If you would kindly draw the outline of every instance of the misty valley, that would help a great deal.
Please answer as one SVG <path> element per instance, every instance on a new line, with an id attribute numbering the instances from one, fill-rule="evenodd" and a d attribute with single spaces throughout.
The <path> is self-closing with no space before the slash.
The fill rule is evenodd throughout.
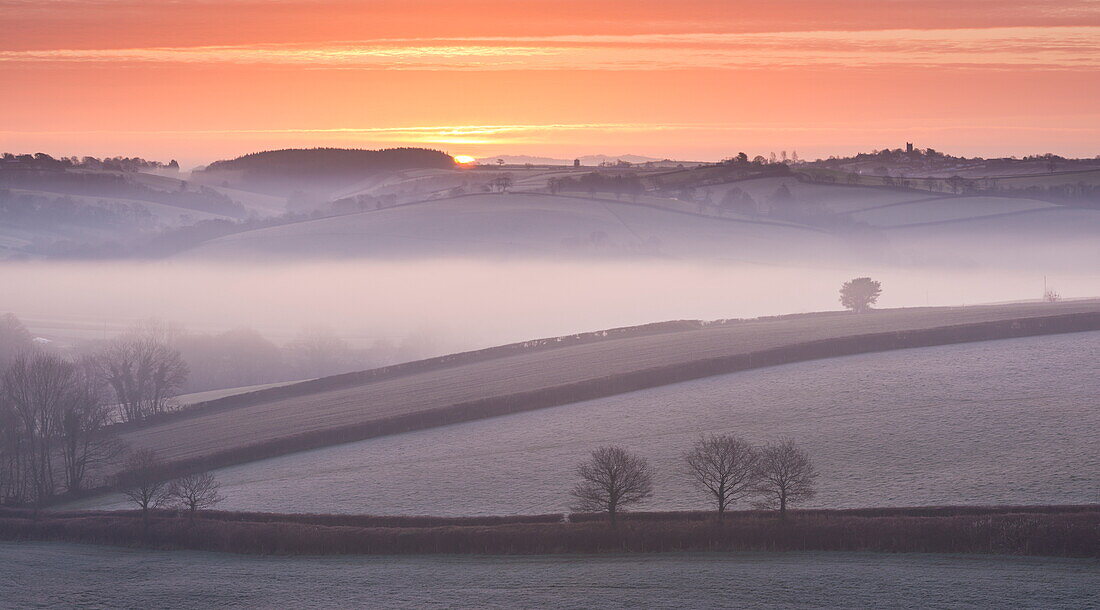
<path id="1" fill-rule="evenodd" d="M 1100 608 L 1100 114 L 1100 6 L 1089 0 L 1020 1 L 722 0 L 555 2 L 139 0 L 0 1 L 0 608 Z"/>
<path id="2" fill-rule="evenodd" d="M 551 569 L 575 595 L 544 604 L 570 606 L 602 595 L 584 580 L 602 567 L 664 580 L 687 561 L 716 571 L 749 564 L 793 580 L 863 562 L 864 552 L 919 552 L 922 559 L 886 560 L 881 569 L 942 584 L 944 601 L 965 595 L 938 571 L 958 552 L 1066 557 L 1049 570 L 1085 570 L 1095 562 L 1100 462 L 1095 445 L 1100 316 L 1096 229 L 1100 208 L 1088 187 L 1066 186 L 1100 173 L 1087 159 L 970 160 L 928 151 L 894 151 L 816 162 L 734 158 L 710 164 L 604 162 L 596 167 L 461 163 L 431 151 L 393 151 L 275 151 L 212 164 L 187 176 L 176 166 L 131 159 L 61 159 L 8 155 L 0 175 L 6 184 L 64 193 L 53 200 L 17 188 L 0 191 L 13 222 L 7 254 L 0 268 L 6 314 L 0 325 L 0 496 L 0 554 L 36 556 L 45 566 L 75 552 L 119 566 L 146 558 L 76 547 L 43 547 L 40 541 L 265 554 L 478 554 L 538 556 L 512 576 L 501 599 L 534 600 L 529 569 Z M 563 571 L 555 553 L 689 553 L 640 563 L 623 555 Z M 1022 570 L 1017 595 L 1032 601 L 1057 594 L 1034 585 L 1046 568 L 992 562 L 988 570 Z M 156 206 L 90 198 L 123 193 L 182 210 L 122 226 L 112 214 L 145 214 Z M 436 559 L 404 564 L 339 563 L 338 570 L 410 577 Z M 219 564 L 196 554 L 155 559 L 171 570 Z M 177 605 L 179 593 L 155 575 L 136 582 Z M 478 602 L 446 587 L 432 591 L 462 606 Z M 257 582 L 277 577 L 272 564 L 253 563 Z M 1070 599 L 1084 603 L 1090 587 L 1078 577 Z M 302 601 L 304 586 L 271 594 Z M 991 603 L 992 592 L 967 592 L 975 604 Z M 479 559 L 457 569 L 500 571 Z M 49 584 L 56 599 L 76 603 L 59 585 Z M 122 589 L 112 596 L 121 605 L 137 599 Z M 919 168 L 924 179 L 894 177 Z M 981 178 L 994 168 L 1011 178 Z"/>

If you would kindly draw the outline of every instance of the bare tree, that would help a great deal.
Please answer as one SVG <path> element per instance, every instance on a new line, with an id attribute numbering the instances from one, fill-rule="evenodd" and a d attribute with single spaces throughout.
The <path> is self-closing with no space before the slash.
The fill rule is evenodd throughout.
<path id="1" fill-rule="evenodd" d="M 141 509 L 144 527 L 148 525 L 148 511 L 162 506 L 169 500 L 170 484 L 162 475 L 163 462 L 155 451 L 145 448 L 134 450 L 127 458 L 122 471 L 118 476 L 117 484 L 123 495 Z"/>
<path id="2" fill-rule="evenodd" d="M 55 482 L 53 470 L 53 458 L 60 411 L 71 397 L 71 384 L 76 367 L 57 356 L 39 352 L 33 352 L 17 357 L 3 374 L 3 393 L 18 423 L 22 438 L 25 477 L 29 479 L 29 487 L 35 507 L 55 492 Z"/>
<path id="3" fill-rule="evenodd" d="M 688 474 L 714 497 L 719 518 L 722 518 L 727 507 L 752 491 L 756 484 L 758 476 L 758 453 L 750 443 L 736 436 L 727 434 L 703 436 L 684 457 L 688 468 Z"/>
<path id="4" fill-rule="evenodd" d="M 513 184 L 513 179 L 511 173 L 507 173 L 495 178 L 490 185 L 496 190 L 498 190 L 503 193 L 507 191 Z"/>
<path id="5" fill-rule="evenodd" d="M 58 429 L 60 449 L 65 470 L 65 489 L 70 492 L 80 490 L 89 472 L 118 458 L 123 453 L 124 445 L 108 428 L 112 420 L 111 408 L 103 399 L 102 389 L 91 362 L 86 362 L 78 368 L 73 378 L 70 394 L 58 414 Z"/>
<path id="6" fill-rule="evenodd" d="M 782 439 L 775 443 L 766 445 L 759 450 L 758 473 L 759 478 L 754 490 L 762 499 L 756 504 L 763 508 L 778 509 L 781 518 L 785 519 L 788 505 L 797 503 L 813 498 L 816 493 L 815 485 L 818 474 L 809 456 L 790 439 Z"/>
<path id="7" fill-rule="evenodd" d="M 21 419 L 7 396 L 6 389 L 0 387 L 0 504 L 17 503 L 26 498 L 28 489 L 27 454 L 29 450 Z"/>
<path id="8" fill-rule="evenodd" d="M 17 317 L 10 312 L 0 317 L 0 369 L 4 368 L 20 354 L 30 349 L 33 344 L 31 334 Z"/>
<path id="9" fill-rule="evenodd" d="M 224 498 L 220 493 L 220 484 L 211 472 L 206 472 L 187 475 L 173 481 L 170 486 L 169 496 L 189 512 L 189 520 L 193 522 L 197 511 L 210 508 L 221 502 Z"/>
<path id="10" fill-rule="evenodd" d="M 137 333 L 117 338 L 98 354 L 96 361 L 101 378 L 113 389 L 123 421 L 137 421 L 168 410 L 171 398 L 175 395 L 186 380 L 189 370 L 178 350 L 172 347 L 160 336 L 150 333 Z"/>
<path id="11" fill-rule="evenodd" d="M 844 283 L 840 291 L 840 301 L 843 306 L 857 313 L 869 310 L 877 301 L 882 292 L 881 283 L 868 277 L 859 277 Z"/>
<path id="12" fill-rule="evenodd" d="M 617 512 L 621 507 L 641 502 L 652 494 L 652 472 L 646 460 L 618 446 L 605 446 L 594 450 L 589 459 L 579 465 L 576 472 L 582 481 L 575 486 L 571 493 L 578 501 L 572 510 L 583 511 L 606 511 L 613 527 L 617 524 Z"/>

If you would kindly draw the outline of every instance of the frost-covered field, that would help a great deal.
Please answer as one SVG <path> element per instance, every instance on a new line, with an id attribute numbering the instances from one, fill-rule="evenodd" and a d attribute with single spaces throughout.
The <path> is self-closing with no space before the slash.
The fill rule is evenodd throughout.
<path id="1" fill-rule="evenodd" d="M 705 498 L 688 486 L 680 472 L 680 454 L 703 432 L 736 432 L 758 442 L 784 434 L 799 440 L 816 459 L 821 473 L 820 494 L 811 506 L 846 507 L 963 504 L 1100 503 L 1100 460 L 1094 434 L 1100 427 L 1100 384 L 1095 376 L 1100 355 L 1100 333 L 1093 332 L 881 353 L 796 364 L 716 377 L 538 411 L 332 447 L 224 469 L 218 473 L 228 499 L 222 509 L 290 512 L 461 515 L 556 512 L 567 510 L 574 465 L 591 449 L 603 443 L 619 443 L 650 458 L 657 471 L 655 496 L 646 508 L 663 510 L 705 508 Z M 116 497 L 84 504 L 110 509 L 125 506 Z"/>
<path id="2" fill-rule="evenodd" d="M 0 605 L 15 607 L 47 606 L 84 607 L 185 607 L 438 608 L 467 607 L 491 608 L 836 607 L 919 608 L 993 607 L 1030 608 L 1085 608 L 1100 603 L 1100 564 L 1096 561 L 1046 558 L 834 553 L 785 553 L 679 554 L 615 556 L 448 557 L 249 557 L 186 551 L 150 551 L 45 543 L 1 543 L 0 558 L 8 576 L 0 584 Z"/>
<path id="3" fill-rule="evenodd" d="M 321 387 L 311 394 L 291 397 L 276 396 L 256 404 L 206 413 L 127 432 L 122 436 L 129 444 L 156 449 L 167 461 L 185 459 L 310 431 L 331 429 L 437 407 L 445 407 L 467 401 L 563 385 L 628 372 L 765 349 L 807 341 L 860 334 L 917 329 L 1024 317 L 1096 311 L 1096 300 L 1054 304 L 1034 303 L 976 307 L 884 310 L 863 317 L 839 312 L 784 318 L 754 320 L 678 332 L 632 336 L 539 351 L 523 351 L 516 355 L 462 364 L 350 386 Z"/>

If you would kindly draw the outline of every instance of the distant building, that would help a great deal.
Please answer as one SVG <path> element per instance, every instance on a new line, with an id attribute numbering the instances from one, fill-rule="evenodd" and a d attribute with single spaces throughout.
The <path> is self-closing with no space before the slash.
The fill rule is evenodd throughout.
<path id="1" fill-rule="evenodd" d="M 581 162 L 579 158 L 578 159 L 574 159 L 573 164 L 574 167 L 579 167 L 581 166 Z"/>
<path id="2" fill-rule="evenodd" d="M 906 145 L 906 152 L 911 154 L 914 150 L 914 146 L 912 142 L 907 142 Z"/>

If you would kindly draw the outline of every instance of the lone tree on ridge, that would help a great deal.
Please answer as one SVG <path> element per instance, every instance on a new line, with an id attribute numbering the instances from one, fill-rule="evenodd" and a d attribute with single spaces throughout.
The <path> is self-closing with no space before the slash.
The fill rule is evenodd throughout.
<path id="1" fill-rule="evenodd" d="M 617 526 L 617 514 L 620 507 L 641 502 L 652 494 L 652 471 L 645 459 L 617 446 L 605 446 L 594 450 L 589 458 L 577 466 L 577 473 L 582 480 L 573 489 L 571 493 L 578 502 L 572 508 L 577 511 L 598 512 L 607 512 L 612 527 Z"/>
<path id="2" fill-rule="evenodd" d="M 880 282 L 873 280 L 869 277 L 859 277 L 844 283 L 840 291 L 840 302 L 846 308 L 858 313 L 868 311 L 876 302 L 882 291 Z"/>

